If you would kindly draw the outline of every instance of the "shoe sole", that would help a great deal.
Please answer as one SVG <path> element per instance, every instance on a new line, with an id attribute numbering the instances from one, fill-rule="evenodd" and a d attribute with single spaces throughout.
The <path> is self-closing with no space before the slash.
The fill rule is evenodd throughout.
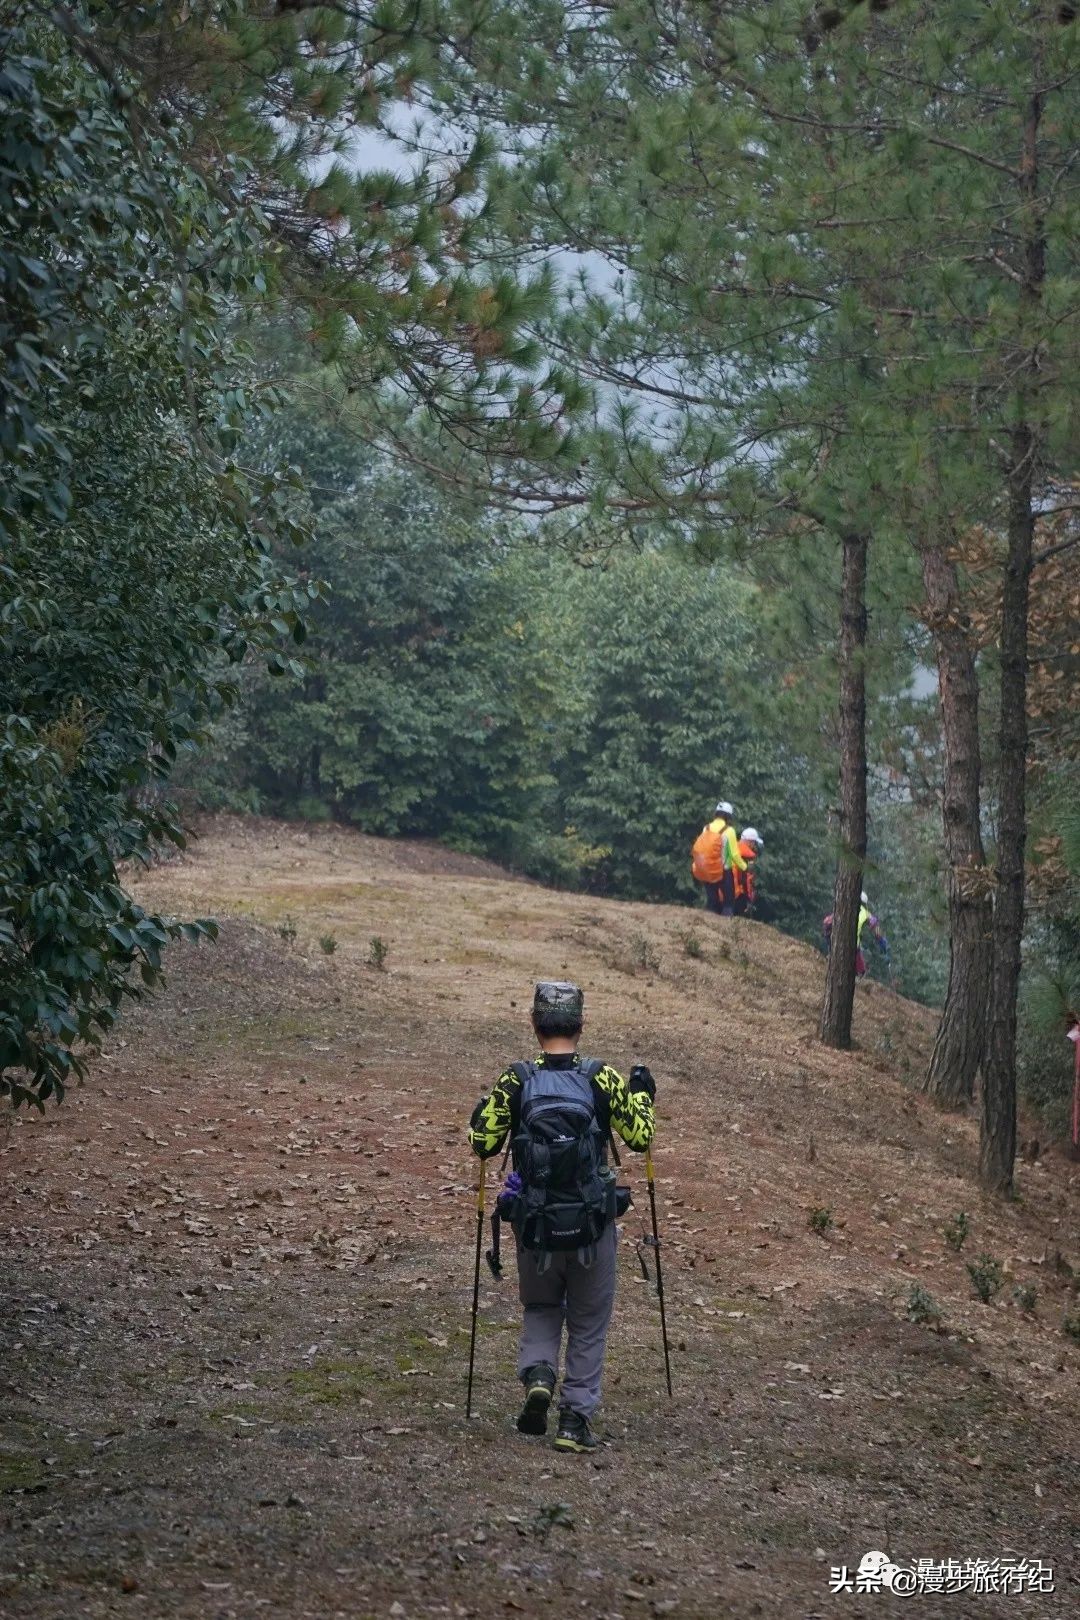
<path id="1" fill-rule="evenodd" d="M 524 1407 L 517 1420 L 518 1432 L 529 1435 L 546 1435 L 548 1413 L 552 1398 L 552 1392 L 544 1385 L 537 1385 L 528 1390 Z"/>
<path id="2" fill-rule="evenodd" d="M 569 1437 L 557 1436 L 553 1443 L 553 1448 L 562 1451 L 580 1454 L 596 1449 L 594 1445 L 584 1444 Z"/>

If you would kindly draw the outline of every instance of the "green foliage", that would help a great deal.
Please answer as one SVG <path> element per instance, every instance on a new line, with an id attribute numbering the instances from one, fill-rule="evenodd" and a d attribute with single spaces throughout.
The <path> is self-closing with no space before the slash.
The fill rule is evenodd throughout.
<path id="1" fill-rule="evenodd" d="M 1000 1262 L 986 1254 L 982 1254 L 973 1262 L 968 1263 L 967 1268 L 975 1294 L 984 1304 L 989 1304 L 1002 1287 L 1004 1280 L 1004 1273 Z"/>
<path id="2" fill-rule="evenodd" d="M 280 647 L 303 639 L 302 609 L 318 591 L 297 589 L 270 557 L 270 543 L 297 537 L 280 479 L 244 473 L 232 452 L 255 405 L 244 360 L 226 339 L 231 310 L 258 274 L 251 257 L 258 231 L 236 196 L 212 195 L 185 163 L 177 140 L 137 130 L 125 115 L 125 88 L 88 65 L 66 38 L 39 21 L 4 34 L 4 144 L 0 178 L 0 218 L 16 228 L 0 258 L 5 460 L 10 471 L 0 512 L 6 540 L 0 572 L 0 1087 L 17 1104 L 57 1097 L 113 1023 L 121 1003 L 161 984 L 164 947 L 171 939 L 213 936 L 212 922 L 184 924 L 145 913 L 122 887 L 121 863 L 149 859 L 156 844 L 184 839 L 158 795 L 180 751 L 195 745 L 236 694 L 230 667 L 254 648 L 277 670 L 301 667 Z"/>
<path id="3" fill-rule="evenodd" d="M 920 1325 L 940 1327 L 942 1316 L 941 1307 L 922 1285 L 916 1283 L 911 1286 L 908 1298 L 907 1313 L 909 1320 Z"/>
<path id="4" fill-rule="evenodd" d="M 336 938 L 332 933 L 328 933 L 320 937 L 319 943 L 321 949 L 325 955 L 332 956 L 336 952 L 338 943 Z"/>
<path id="5" fill-rule="evenodd" d="M 242 730 L 204 768 L 209 803 L 255 801 L 287 814 L 332 814 L 374 833 L 424 835 L 491 856 L 549 882 L 644 898 L 692 900 L 688 848 L 721 790 L 765 833 L 767 851 L 759 864 L 759 915 L 814 938 L 827 902 L 831 853 L 824 841 L 806 836 L 824 820 L 816 773 L 785 741 L 782 716 L 752 701 L 755 684 L 769 681 L 756 618 L 761 596 L 736 571 L 692 565 L 676 538 L 660 533 L 645 553 L 578 557 L 508 519 L 496 520 L 363 452 L 317 400 L 276 420 L 271 451 L 299 462 L 316 523 L 310 567 L 333 586 L 319 617 L 315 664 L 299 678 L 251 681 Z"/>
<path id="6" fill-rule="evenodd" d="M 732 569 L 694 567 L 671 550 L 650 550 L 639 556 L 621 555 L 583 577 L 578 592 L 587 716 L 572 754 L 568 818 L 593 841 L 611 850 L 586 876 L 593 888 L 644 899 L 690 898 L 689 848 L 720 793 L 732 801 L 741 825 L 753 820 L 766 840 L 759 866 L 760 918 L 782 921 L 795 932 L 816 931 L 827 895 L 829 852 L 814 835 L 823 814 L 808 761 L 790 750 L 774 716 L 755 716 L 751 693 L 767 677 L 757 644 L 754 594 Z"/>
<path id="7" fill-rule="evenodd" d="M 576 1520 L 572 1507 L 568 1503 L 557 1502 L 541 1505 L 530 1522 L 530 1528 L 535 1536 L 542 1541 L 546 1541 L 548 1536 L 553 1528 L 576 1529 Z"/>
<path id="8" fill-rule="evenodd" d="M 369 942 L 368 965 L 377 971 L 384 971 L 389 951 L 388 943 L 379 936 L 372 936 Z"/>
<path id="9" fill-rule="evenodd" d="M 198 109 L 199 128 L 190 132 L 194 158 L 205 173 L 216 174 L 223 153 L 237 154 L 266 229 L 265 281 L 288 297 L 294 315 L 320 354 L 344 362 L 370 432 L 425 415 L 456 431 L 459 444 L 481 449 L 492 437 L 542 449 L 555 444 L 582 391 L 575 378 L 521 387 L 540 359 L 531 323 L 552 302 L 553 274 L 544 264 L 508 274 L 478 250 L 484 210 L 477 206 L 496 147 L 489 134 L 472 128 L 441 126 L 437 89 L 440 59 L 470 52 L 487 19 L 477 0 L 350 0 L 349 5 L 251 4 L 246 0 L 141 0 L 137 5 L 101 0 L 93 7 L 95 45 L 107 60 L 128 63 L 140 86 L 141 112 L 149 123 L 175 118 L 177 109 Z"/>
<path id="10" fill-rule="evenodd" d="M 591 427 L 541 467 L 506 466 L 501 488 L 538 508 L 616 506 L 629 523 L 660 511 L 683 527 L 699 556 L 748 555 L 761 578 L 784 550 L 834 551 L 840 534 L 870 537 L 868 685 L 882 674 L 876 620 L 887 610 L 901 648 L 887 678 L 895 701 L 868 719 L 872 763 L 886 762 L 899 797 L 938 798 L 941 750 L 923 748 L 902 703 L 904 654 L 925 657 L 918 553 L 950 546 L 975 530 L 1012 536 L 1010 632 L 1002 667 L 986 637 L 980 676 L 1002 675 L 998 730 L 1004 744 L 987 776 L 1002 873 L 1023 870 L 1022 747 L 1011 748 L 1024 708 L 1025 538 L 1033 512 L 1060 498 L 1070 510 L 1077 472 L 1077 202 L 1071 176 L 1080 130 L 1076 28 L 1056 26 L 1041 0 L 979 6 L 957 0 L 817 8 L 807 2 L 680 8 L 676 27 L 670 9 L 639 0 L 596 11 L 535 0 L 505 0 L 490 7 L 475 51 L 446 58 L 444 95 L 455 116 L 500 134 L 506 161 L 487 178 L 485 217 L 499 261 L 574 254 L 567 299 L 537 324 L 550 354 L 596 389 Z M 904 837 L 905 861 L 880 870 L 919 886 L 907 905 L 886 896 L 914 924 L 904 939 L 903 987 L 928 996 L 941 991 L 944 958 L 930 930 L 935 862 Z M 1000 1089 L 1013 1092 L 1012 1023 L 1022 912 L 1006 881 L 998 909 L 994 1017 L 1002 1022 Z M 789 690 L 813 698 L 818 670 L 810 658 Z M 848 785 L 849 836 L 861 853 L 862 817 Z M 822 660 L 835 648 L 835 608 L 816 639 Z M 814 594 L 784 604 L 813 614 Z M 822 719 L 811 699 L 805 721 Z"/>
<path id="11" fill-rule="evenodd" d="M 1080 1343 L 1080 1312 L 1065 1313 L 1062 1323 L 1062 1330 L 1065 1335 Z"/>
<path id="12" fill-rule="evenodd" d="M 1025 1313 L 1031 1313 L 1035 1311 L 1037 1300 L 1037 1290 L 1032 1284 L 1020 1284 L 1013 1289 L 1012 1297 L 1018 1308 Z"/>
<path id="13" fill-rule="evenodd" d="M 808 1228 L 817 1235 L 825 1235 L 832 1227 L 834 1223 L 833 1210 L 828 1207 L 815 1206 L 809 1211 L 807 1222 Z"/>
<path id="14" fill-rule="evenodd" d="M 966 1212 L 961 1210 L 947 1221 L 942 1230 L 945 1243 L 955 1252 L 959 1252 L 963 1247 L 970 1232 L 970 1222 Z"/>

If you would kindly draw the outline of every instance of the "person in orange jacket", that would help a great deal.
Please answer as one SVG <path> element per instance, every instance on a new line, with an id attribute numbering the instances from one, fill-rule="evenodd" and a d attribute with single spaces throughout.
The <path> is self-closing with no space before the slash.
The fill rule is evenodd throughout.
<path id="1" fill-rule="evenodd" d="M 735 815 L 727 799 L 721 799 L 708 822 L 701 828 L 690 852 L 690 874 L 704 890 L 704 904 L 713 912 L 720 912 L 724 907 L 724 873 L 727 866 L 727 848 L 736 834 L 729 817 Z"/>
<path id="2" fill-rule="evenodd" d="M 746 827 L 738 843 L 738 851 L 744 863 L 742 868 L 732 868 L 732 874 L 734 891 L 733 900 L 733 915 L 744 915 L 752 908 L 755 898 L 755 877 L 753 864 L 763 848 L 763 839 L 754 827 Z"/>

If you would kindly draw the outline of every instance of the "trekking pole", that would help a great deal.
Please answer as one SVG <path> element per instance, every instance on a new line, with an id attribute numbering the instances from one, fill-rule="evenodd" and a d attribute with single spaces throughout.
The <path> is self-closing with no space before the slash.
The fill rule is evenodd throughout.
<path id="1" fill-rule="evenodd" d="M 485 1162 L 481 1159 L 479 1171 L 477 1192 L 476 1235 L 473 1294 L 472 1299 L 471 1328 L 466 1411 L 467 1421 L 473 1415 L 471 1410 L 479 1294 L 480 1266 L 484 1224 L 485 1206 Z"/>
<path id="2" fill-rule="evenodd" d="M 670 1360 L 670 1355 L 662 1277 L 661 1248 L 658 1225 L 654 1176 L 651 1149 L 647 1149 L 645 1155 L 645 1166 L 651 1211 L 652 1227 L 652 1236 L 651 1245 L 654 1249 L 656 1264 L 656 1288 L 659 1301 L 667 1389 L 670 1398 L 673 1394 Z"/>

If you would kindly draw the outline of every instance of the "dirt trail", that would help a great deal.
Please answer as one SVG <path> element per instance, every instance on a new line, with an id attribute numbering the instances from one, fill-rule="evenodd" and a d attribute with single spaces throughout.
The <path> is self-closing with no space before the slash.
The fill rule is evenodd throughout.
<path id="1" fill-rule="evenodd" d="M 976 1193 L 974 1123 L 941 1116 L 913 1090 L 932 1036 L 932 1016 L 877 985 L 859 988 L 854 1054 L 827 1054 L 814 1038 L 823 962 L 815 953 L 752 923 L 554 893 L 440 850 L 230 818 L 210 825 L 189 855 L 139 880 L 141 897 L 163 909 L 225 918 L 219 945 L 176 952 L 168 995 L 130 1017 L 87 1088 L 43 1120 L 18 1117 L 3 1144 L 6 1201 L 0 1419 L 0 1612 L 7 1616 L 280 1617 L 637 1616 L 1074 1616 L 1079 1612 L 1080 1348 L 1061 1328 L 1079 1309 L 1076 1168 L 1052 1153 L 1019 1169 L 1019 1202 L 998 1207 Z M 587 1050 L 621 1066 L 647 1060 L 660 1081 L 657 1151 L 677 1399 L 664 1398 L 657 1310 L 635 1263 L 645 1195 L 626 1223 L 600 1453 L 568 1460 L 512 1431 L 515 1285 L 485 1278 L 478 1356 L 479 1420 L 463 1418 L 474 1207 L 462 1127 L 474 1101 L 508 1058 L 529 1054 L 524 1022 L 535 976 L 572 976 L 588 987 Z M 1056 1591 L 1000 1597 L 829 1594 L 829 1569 L 874 1548 L 900 1559 L 1038 1557 L 1055 1565 Z M 990 1306 L 975 1299 L 966 1266 L 983 1252 L 1003 1263 L 1007 1280 Z M 941 1307 L 942 1332 L 906 1318 L 916 1283 Z M 944 1243 L 941 1226 L 963 1209 L 973 1230 L 960 1254 Z M 372 937 L 386 943 L 385 970 L 369 966 Z M 1013 1299 L 1017 1286 L 1038 1290 L 1033 1313 Z"/>

